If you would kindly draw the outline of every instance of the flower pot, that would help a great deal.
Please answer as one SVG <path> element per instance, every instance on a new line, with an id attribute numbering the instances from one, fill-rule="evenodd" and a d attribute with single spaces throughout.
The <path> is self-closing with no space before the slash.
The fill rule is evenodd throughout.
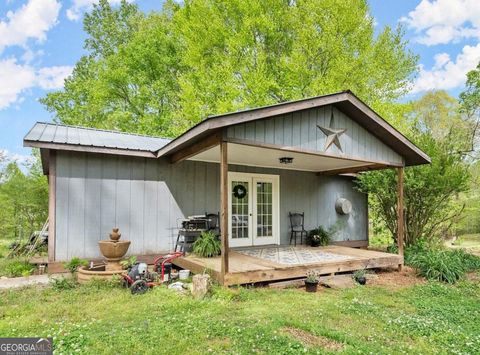
<path id="1" fill-rule="evenodd" d="M 319 283 L 318 281 L 314 282 L 305 281 L 306 291 L 307 292 L 317 292 L 318 284 Z"/>
<path id="2" fill-rule="evenodd" d="M 365 285 L 366 283 L 366 277 L 364 276 L 359 276 L 361 277 L 357 277 L 356 280 L 360 285 Z"/>

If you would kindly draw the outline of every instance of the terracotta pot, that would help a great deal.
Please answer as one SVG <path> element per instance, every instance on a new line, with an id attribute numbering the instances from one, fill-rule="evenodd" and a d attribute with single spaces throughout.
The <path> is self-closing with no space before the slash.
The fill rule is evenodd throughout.
<path id="1" fill-rule="evenodd" d="M 310 282 L 305 280 L 306 292 L 310 292 L 314 293 L 317 292 L 318 284 L 320 282 Z"/>

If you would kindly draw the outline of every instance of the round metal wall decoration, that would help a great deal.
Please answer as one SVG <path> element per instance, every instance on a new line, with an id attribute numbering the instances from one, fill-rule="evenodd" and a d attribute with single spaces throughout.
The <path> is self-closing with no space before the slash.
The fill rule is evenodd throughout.
<path id="1" fill-rule="evenodd" d="M 235 185 L 233 189 L 233 193 L 234 197 L 238 199 L 242 199 L 246 196 L 247 192 L 247 188 L 244 186 L 240 184 L 236 185 Z"/>
<path id="2" fill-rule="evenodd" d="M 338 198 L 336 201 L 335 206 L 336 212 L 340 214 L 345 215 L 350 214 L 352 210 L 352 205 L 350 201 L 345 198 Z"/>

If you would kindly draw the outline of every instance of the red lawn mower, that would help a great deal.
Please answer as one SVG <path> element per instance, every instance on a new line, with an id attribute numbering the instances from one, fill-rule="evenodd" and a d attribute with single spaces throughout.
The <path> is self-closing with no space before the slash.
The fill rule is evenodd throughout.
<path id="1" fill-rule="evenodd" d="M 128 273 L 124 275 L 123 285 L 127 288 L 130 288 L 132 294 L 143 294 L 150 288 L 170 281 L 171 275 L 172 265 L 171 261 L 179 257 L 184 256 L 184 252 L 174 252 L 169 254 L 157 257 L 154 260 L 153 272 L 149 272 L 147 268 L 147 264 L 138 262 L 133 265 L 128 269 Z"/>

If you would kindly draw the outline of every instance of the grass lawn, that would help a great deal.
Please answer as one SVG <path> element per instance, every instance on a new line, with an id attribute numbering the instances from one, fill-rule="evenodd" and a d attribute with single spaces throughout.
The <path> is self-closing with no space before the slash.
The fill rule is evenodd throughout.
<path id="1" fill-rule="evenodd" d="M 230 353 L 249 354 L 253 353 L 276 354 L 321 353 L 331 350 L 336 352 L 386 354 L 413 353 L 436 354 L 447 353 L 478 354 L 480 347 L 480 281 L 463 281 L 454 286 L 432 283 L 405 287 L 369 286 L 342 290 L 322 289 L 318 294 L 308 294 L 301 290 L 245 289 L 229 289 L 215 288 L 212 296 L 202 301 L 197 301 L 161 287 L 154 289 L 143 296 L 132 296 L 128 290 L 96 284 L 65 290 L 31 288 L 0 292 L 0 337 L 53 336 L 57 353 L 134 353 L 138 354 L 159 353 L 181 354 Z"/>

